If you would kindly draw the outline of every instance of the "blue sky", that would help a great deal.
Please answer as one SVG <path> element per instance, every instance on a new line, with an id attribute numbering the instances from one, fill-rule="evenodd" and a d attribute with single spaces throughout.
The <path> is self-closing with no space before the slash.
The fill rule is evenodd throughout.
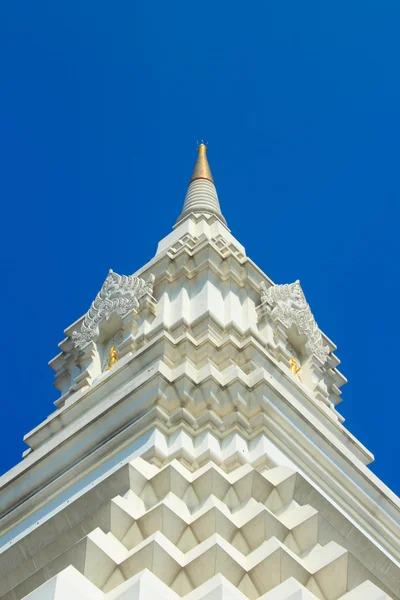
<path id="1" fill-rule="evenodd" d="M 209 142 L 209 158 L 224 214 L 233 233 L 245 246 L 248 254 L 277 284 L 300 280 L 320 328 L 337 344 L 342 371 L 348 378 L 340 408 L 349 430 L 376 455 L 372 470 L 398 494 L 400 490 L 398 468 L 399 442 L 399 274 L 400 6 L 397 0 L 315 2 L 311 1 L 195 2 L 76 1 L 26 2 L 3 0 L 0 5 L 0 164 L 2 293 L 0 297 L 2 390 L 1 399 L 0 472 L 18 463 L 24 447 L 21 437 L 53 411 L 57 394 L 47 362 L 55 355 L 65 328 L 87 310 L 110 268 L 129 275 L 153 257 L 158 240 L 168 233 L 179 214 L 196 154 L 196 141 L 203 138 Z"/>

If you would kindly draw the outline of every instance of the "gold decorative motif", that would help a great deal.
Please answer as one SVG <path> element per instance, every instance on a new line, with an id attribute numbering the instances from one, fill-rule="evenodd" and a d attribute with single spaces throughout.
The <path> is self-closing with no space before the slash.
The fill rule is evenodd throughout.
<path id="1" fill-rule="evenodd" d="M 204 179 L 214 182 L 206 155 L 207 149 L 206 145 L 204 143 L 200 143 L 198 147 L 198 156 L 194 168 L 190 181 L 191 182 L 197 179 Z"/>
<path id="2" fill-rule="evenodd" d="M 293 357 L 291 357 L 290 360 L 290 371 L 296 375 L 298 374 L 301 368 L 298 363 L 296 359 Z"/>
<path id="3" fill-rule="evenodd" d="M 108 371 L 112 369 L 118 360 L 118 353 L 115 347 L 116 346 L 111 346 L 110 348 L 108 360 L 108 367 L 107 369 Z"/>

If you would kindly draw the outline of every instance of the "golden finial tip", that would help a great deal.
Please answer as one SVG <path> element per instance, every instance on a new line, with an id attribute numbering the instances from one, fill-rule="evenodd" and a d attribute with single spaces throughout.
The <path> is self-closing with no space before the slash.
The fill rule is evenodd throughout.
<path id="1" fill-rule="evenodd" d="M 193 171 L 192 176 L 190 181 L 197 179 L 206 179 L 214 183 L 210 168 L 206 156 L 207 146 L 202 139 L 197 148 L 198 154 L 196 163 Z"/>

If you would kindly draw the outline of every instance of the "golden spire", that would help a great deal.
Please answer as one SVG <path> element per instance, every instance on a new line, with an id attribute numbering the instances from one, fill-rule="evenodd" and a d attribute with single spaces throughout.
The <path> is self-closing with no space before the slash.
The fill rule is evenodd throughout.
<path id="1" fill-rule="evenodd" d="M 191 182 L 197 179 L 204 179 L 214 182 L 206 155 L 207 149 L 206 145 L 202 142 L 198 147 L 198 156 L 194 168 L 190 181 Z"/>
<path id="2" fill-rule="evenodd" d="M 206 145 L 202 141 L 198 147 L 198 154 L 192 175 L 190 180 L 185 199 L 182 212 L 178 218 L 176 225 L 178 224 L 191 214 L 198 214 L 215 215 L 226 226 L 226 222 L 221 212 L 218 197 L 214 182 L 206 155 L 207 149 Z"/>

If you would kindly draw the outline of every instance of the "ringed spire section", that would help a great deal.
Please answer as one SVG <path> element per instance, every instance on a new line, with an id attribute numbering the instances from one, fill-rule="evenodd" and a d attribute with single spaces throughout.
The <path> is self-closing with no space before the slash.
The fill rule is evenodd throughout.
<path id="1" fill-rule="evenodd" d="M 226 222 L 221 212 L 219 201 L 213 178 L 207 157 L 207 146 L 202 142 L 198 147 L 198 156 L 191 177 L 186 195 L 182 212 L 177 220 L 177 224 L 191 213 L 215 214 L 226 226 Z"/>

